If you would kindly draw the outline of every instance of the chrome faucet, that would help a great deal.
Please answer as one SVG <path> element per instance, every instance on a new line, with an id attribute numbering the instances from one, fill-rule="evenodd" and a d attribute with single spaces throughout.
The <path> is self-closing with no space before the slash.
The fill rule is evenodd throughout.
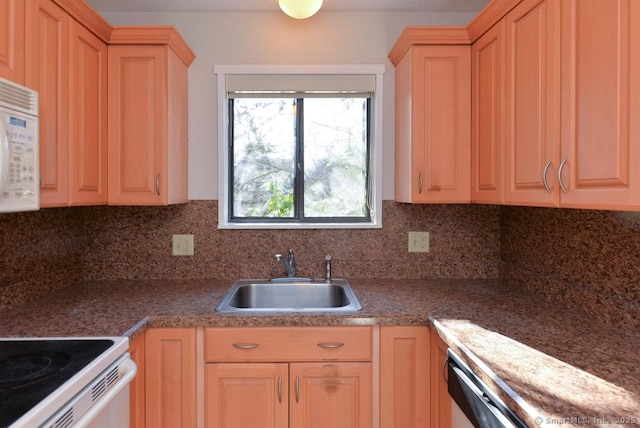
<path id="1" fill-rule="evenodd" d="M 326 255 L 325 260 L 325 281 L 327 282 L 331 282 L 331 257 L 330 255 Z"/>
<path id="2" fill-rule="evenodd" d="M 282 262 L 285 269 L 287 273 L 287 277 L 292 278 L 296 276 L 296 267 L 293 249 L 288 249 L 288 256 L 284 257 L 280 254 L 275 254 L 275 259 Z"/>

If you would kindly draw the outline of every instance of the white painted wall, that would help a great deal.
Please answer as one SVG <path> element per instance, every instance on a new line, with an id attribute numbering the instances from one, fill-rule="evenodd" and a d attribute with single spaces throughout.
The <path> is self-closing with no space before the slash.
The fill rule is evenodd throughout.
<path id="1" fill-rule="evenodd" d="M 393 146 L 394 126 L 394 68 L 386 56 L 405 26 L 417 25 L 466 25 L 475 14 L 463 13 L 449 14 L 437 13 L 376 12 L 321 12 L 308 20 L 298 21 L 279 13 L 224 12 L 138 13 L 102 12 L 103 16 L 114 25 L 174 25 L 197 56 L 189 71 L 189 199 L 217 199 L 218 180 L 217 173 L 217 129 L 216 82 L 212 67 L 217 64 L 386 64 L 384 84 L 383 159 L 383 199 L 388 200 L 394 197 L 393 177 L 394 165 Z"/>

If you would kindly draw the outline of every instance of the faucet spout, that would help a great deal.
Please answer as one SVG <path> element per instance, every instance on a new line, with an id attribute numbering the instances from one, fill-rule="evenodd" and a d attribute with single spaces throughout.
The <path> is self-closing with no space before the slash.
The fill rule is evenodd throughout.
<path id="1" fill-rule="evenodd" d="M 292 249 L 288 249 L 288 257 L 285 257 L 280 254 L 276 254 L 275 257 L 277 261 L 281 261 L 287 273 L 287 277 L 292 278 L 296 276 L 296 267 L 294 253 Z"/>

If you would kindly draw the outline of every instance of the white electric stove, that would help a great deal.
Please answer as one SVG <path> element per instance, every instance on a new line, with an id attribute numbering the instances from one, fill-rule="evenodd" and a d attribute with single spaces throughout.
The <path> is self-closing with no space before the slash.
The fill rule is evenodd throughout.
<path id="1" fill-rule="evenodd" d="M 43 427 L 49 428 L 96 427 L 129 427 L 129 384 L 135 375 L 137 368 L 127 353 L 128 337 L 72 338 L 52 337 L 48 338 L 0 338 L 0 427 L 22 428 Z"/>

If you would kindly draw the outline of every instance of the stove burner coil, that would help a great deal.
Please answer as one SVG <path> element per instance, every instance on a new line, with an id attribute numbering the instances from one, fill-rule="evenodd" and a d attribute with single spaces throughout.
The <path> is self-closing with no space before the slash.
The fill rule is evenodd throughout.
<path id="1" fill-rule="evenodd" d="M 68 354 L 64 352 L 37 352 L 11 356 L 0 359 L 0 390 L 5 389 L 13 389 L 18 388 L 38 382 L 65 368 L 71 359 Z"/>

